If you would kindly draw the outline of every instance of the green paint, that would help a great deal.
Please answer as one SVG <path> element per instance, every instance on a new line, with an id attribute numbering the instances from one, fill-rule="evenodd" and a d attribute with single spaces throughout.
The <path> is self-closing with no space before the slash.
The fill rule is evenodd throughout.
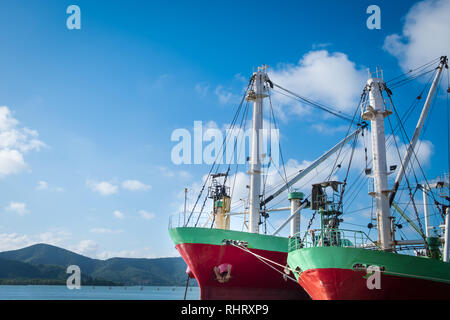
<path id="1" fill-rule="evenodd" d="M 392 205 L 398 213 L 400 213 L 403 218 L 420 234 L 424 239 L 425 235 L 422 231 L 408 216 L 408 215 L 403 212 L 404 211 L 400 209 L 396 203 L 392 203 Z"/>
<path id="2" fill-rule="evenodd" d="M 348 269 L 352 269 L 355 264 L 370 265 L 375 265 L 381 267 L 385 267 L 385 273 L 397 276 L 419 278 L 441 282 L 450 283 L 450 263 L 447 263 L 424 257 L 419 257 L 375 250 L 356 248 L 334 247 L 312 247 L 293 251 L 288 254 L 288 264 L 293 269 L 299 267 L 303 271 L 311 269 L 329 268 Z"/>
<path id="3" fill-rule="evenodd" d="M 427 237 L 426 240 L 429 250 L 429 257 L 433 259 L 440 260 L 441 260 L 441 253 L 440 249 L 441 245 L 441 242 L 439 237 Z"/>
<path id="4" fill-rule="evenodd" d="M 288 238 L 238 231 L 208 228 L 186 227 L 180 227 L 169 229 L 169 234 L 175 244 L 175 245 L 185 243 L 196 243 L 216 245 L 222 245 L 222 241 L 226 239 L 229 240 L 233 240 L 244 241 L 248 243 L 248 248 L 282 252 L 288 252 Z"/>
<path id="5" fill-rule="evenodd" d="M 298 199 L 302 200 L 304 198 L 304 194 L 301 192 L 290 192 L 288 195 L 288 200 L 294 199 Z"/>

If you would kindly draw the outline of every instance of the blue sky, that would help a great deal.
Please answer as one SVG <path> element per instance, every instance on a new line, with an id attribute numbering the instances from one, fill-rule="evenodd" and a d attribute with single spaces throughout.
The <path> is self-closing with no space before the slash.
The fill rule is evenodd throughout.
<path id="1" fill-rule="evenodd" d="M 355 106 L 365 82 L 366 68 L 383 67 L 386 80 L 449 52 L 449 23 L 440 17 L 449 15 L 449 1 L 300 1 L 151 1 L 3 1 L 0 5 L 0 105 L 10 125 L 3 131 L 20 135 L 22 140 L 1 149 L 18 152 L 0 161 L 0 220 L 1 250 L 12 249 L 38 242 L 49 242 L 94 257 L 128 256 L 151 257 L 177 255 L 167 233 L 168 217 L 180 211 L 183 188 L 189 186 L 191 203 L 202 177 L 210 168 L 206 165 L 174 165 L 171 160 L 171 151 L 175 144 L 169 139 L 176 128 L 192 129 L 195 120 L 221 127 L 231 122 L 242 88 L 256 66 L 268 64 L 270 73 L 282 83 L 293 83 L 296 92 L 347 111 Z M 306 161 L 312 161 L 344 137 L 346 123 L 297 105 L 275 100 L 284 159 L 290 160 L 293 168 Z M 431 141 L 423 155 L 425 171 L 433 178 L 447 170 L 447 139 L 439 128 L 445 127 L 445 96 L 440 92 L 424 140 Z M 400 88 L 394 94 L 394 100 L 400 110 L 410 104 L 424 84 L 419 81 L 406 89 Z M 381 30 L 368 30 L 366 7 L 376 3 L 381 9 Z M 68 30 L 66 8 L 73 3 L 81 8 L 81 30 Z M 327 63 L 333 64 L 324 75 L 314 71 Z M 418 113 L 407 124 L 407 129 L 413 130 Z M 284 77 L 283 70 L 291 72 L 291 78 Z M 272 224 L 285 217 L 281 213 Z M 305 71 L 312 72 L 309 79 Z"/>

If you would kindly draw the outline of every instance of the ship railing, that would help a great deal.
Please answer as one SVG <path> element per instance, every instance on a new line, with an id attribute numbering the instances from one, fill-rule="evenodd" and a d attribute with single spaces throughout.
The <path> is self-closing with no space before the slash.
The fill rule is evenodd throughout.
<path id="1" fill-rule="evenodd" d="M 203 227 L 207 228 L 211 227 L 213 222 L 210 216 L 205 214 L 206 213 L 201 214 L 200 212 L 194 212 L 188 222 L 188 218 L 190 212 L 188 212 L 185 217 L 183 213 L 174 214 L 169 216 L 169 220 L 168 227 L 170 229 L 180 227 Z"/>
<path id="2" fill-rule="evenodd" d="M 318 229 L 310 230 L 305 233 L 298 233 L 289 238 L 289 251 L 292 251 L 304 248 L 317 247 L 326 247 L 330 246 L 341 247 L 364 248 L 371 249 L 377 249 L 378 247 L 375 241 L 372 241 L 366 233 L 358 230 L 337 229 L 333 229 Z"/>

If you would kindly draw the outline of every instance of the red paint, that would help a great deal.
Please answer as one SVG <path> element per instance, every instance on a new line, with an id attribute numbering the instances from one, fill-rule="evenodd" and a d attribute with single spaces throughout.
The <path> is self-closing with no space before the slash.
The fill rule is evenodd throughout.
<path id="1" fill-rule="evenodd" d="M 346 269 L 328 268 L 322 269 L 312 269 L 302 272 L 299 277 L 299 283 L 308 293 L 313 300 L 402 300 L 435 299 L 450 299 L 450 284 L 420 279 L 381 274 L 381 289 L 375 289 L 369 290 L 366 285 L 365 272 Z"/>
<path id="2" fill-rule="evenodd" d="M 231 271 L 231 265 L 226 263 L 224 263 L 218 266 L 218 270 L 220 273 L 224 273 L 228 272 L 228 268 L 230 268 Z"/>
<path id="3" fill-rule="evenodd" d="M 305 292 L 297 283 L 289 279 L 284 280 L 283 275 L 272 269 L 254 256 L 240 249 L 230 245 L 215 245 L 191 243 L 184 243 L 176 246 L 182 257 L 192 271 L 200 286 L 200 299 L 205 300 L 284 300 L 310 299 Z M 286 265 L 287 253 L 263 250 L 251 249 L 252 252 L 265 257 L 282 265 Z M 232 265 L 230 275 L 230 279 L 226 282 L 220 283 L 217 279 L 213 268 L 222 265 Z M 282 272 L 283 268 L 277 266 L 276 268 Z"/>

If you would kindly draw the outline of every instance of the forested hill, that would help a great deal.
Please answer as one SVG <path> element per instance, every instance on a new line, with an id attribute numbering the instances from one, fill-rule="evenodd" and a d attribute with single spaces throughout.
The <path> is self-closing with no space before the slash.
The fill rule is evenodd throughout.
<path id="1" fill-rule="evenodd" d="M 79 265 L 82 275 L 82 284 L 107 285 L 143 285 L 166 286 L 184 286 L 186 281 L 186 265 L 182 258 L 177 257 L 169 258 L 156 258 L 152 259 L 142 258 L 113 258 L 105 260 L 94 259 L 54 246 L 46 244 L 38 244 L 16 250 L 0 252 L 0 284 L 64 284 L 68 276 L 65 269 L 70 265 Z M 196 285 L 194 280 L 190 285 Z"/>

